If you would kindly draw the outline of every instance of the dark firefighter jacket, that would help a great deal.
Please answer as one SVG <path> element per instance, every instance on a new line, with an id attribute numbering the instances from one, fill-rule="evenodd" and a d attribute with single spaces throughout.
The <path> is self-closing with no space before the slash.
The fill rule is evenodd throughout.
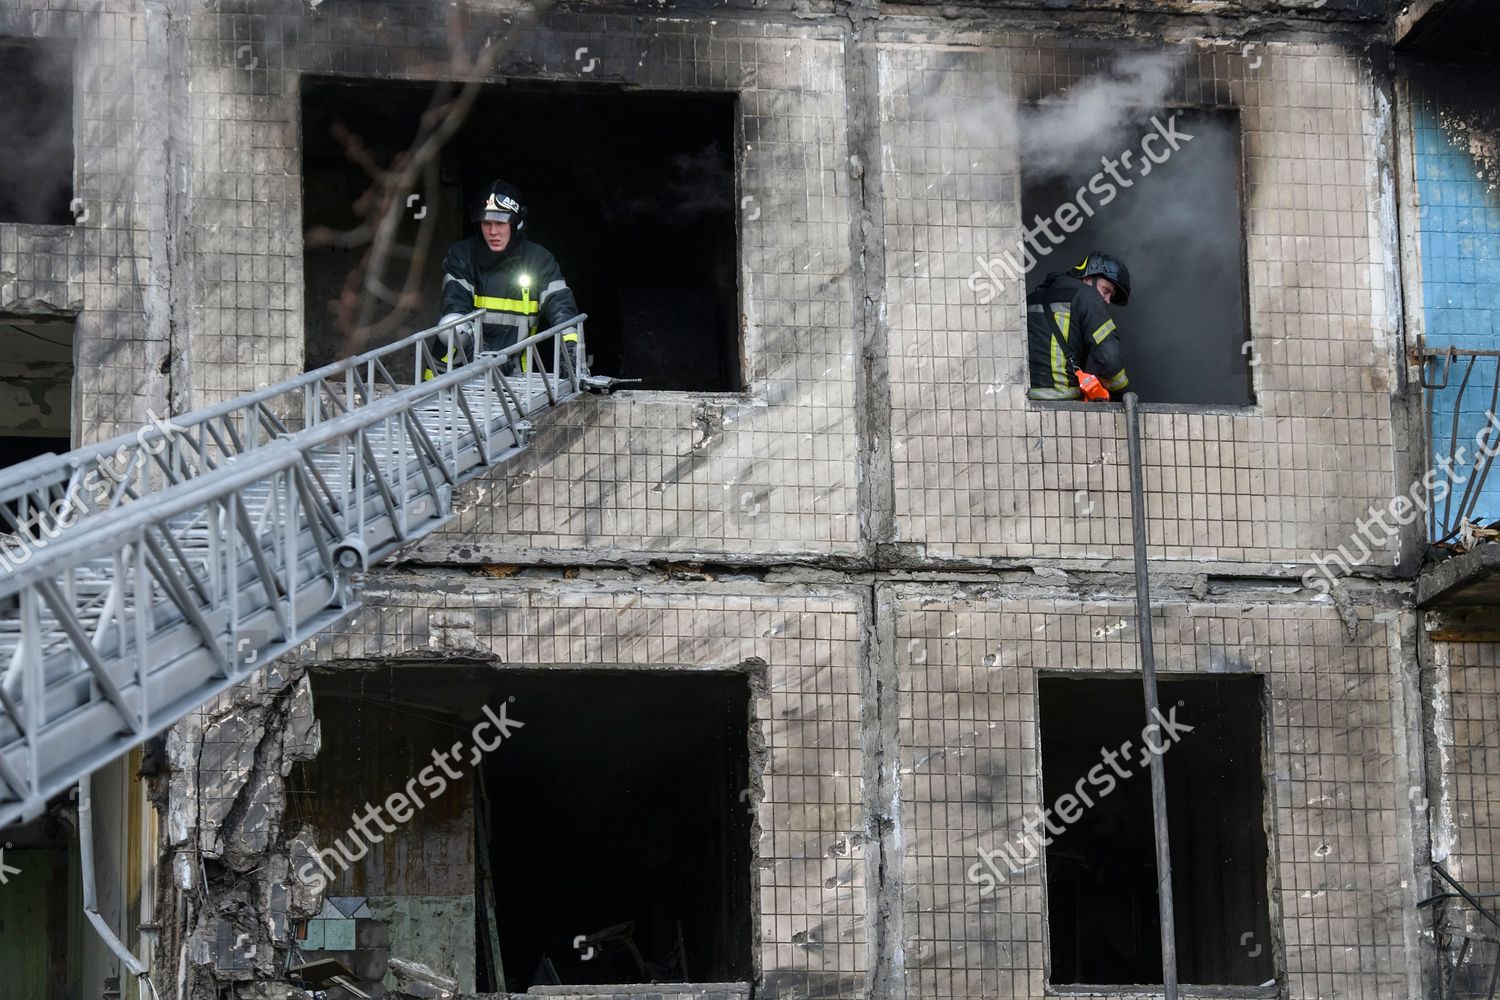
<path id="1" fill-rule="evenodd" d="M 1129 386 L 1116 327 L 1098 290 L 1076 277 L 1054 271 L 1027 298 L 1028 355 L 1030 380 L 1027 398 L 1042 400 L 1075 400 L 1083 397 L 1073 370 L 1075 365 L 1096 376 L 1115 397 Z"/>
<path id="2" fill-rule="evenodd" d="M 484 334 L 482 351 L 499 351 L 535 333 L 550 328 L 578 314 L 576 302 L 553 255 L 542 246 L 514 233 L 510 244 L 500 253 L 491 252 L 478 234 L 453 244 L 445 257 L 441 308 L 445 319 L 477 309 L 485 310 L 482 320 Z M 576 332 L 567 332 L 562 339 L 566 342 L 577 342 Z"/>

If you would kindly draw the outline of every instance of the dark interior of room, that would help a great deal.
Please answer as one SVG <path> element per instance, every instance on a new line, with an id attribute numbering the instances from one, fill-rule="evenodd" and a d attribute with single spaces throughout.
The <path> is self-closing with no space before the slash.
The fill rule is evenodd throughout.
<path id="1" fill-rule="evenodd" d="M 39 819 L 7 828 L 1 841 L 6 880 L 0 891 L 0 963 L 7 997 L 67 997 L 80 995 L 82 896 L 77 849 L 76 818 L 67 815 L 76 805 L 63 795 L 49 803 L 46 813 Z"/>
<path id="2" fill-rule="evenodd" d="M 69 48 L 51 41 L 0 40 L 0 132 L 7 140 L 6 156 L 0 158 L 0 222 L 70 226 L 75 221 L 70 205 L 73 196 L 74 130 L 72 56 Z"/>
<path id="3" fill-rule="evenodd" d="M 661 981 L 729 982 L 751 979 L 750 816 L 738 792 L 746 785 L 749 688 L 744 675 L 551 673 L 516 674 L 517 712 L 524 703 L 541 724 L 530 739 L 517 738 L 503 766 L 486 769 L 486 788 L 494 819 L 493 861 L 501 913 L 500 940 L 512 992 L 546 984 L 610 984 Z M 626 923 L 632 927 L 603 941 L 574 941 Z"/>
<path id="4" fill-rule="evenodd" d="M 735 98 L 731 95 L 654 93 L 515 83 L 485 87 L 464 124 L 442 150 L 438 201 L 426 197 L 412 205 L 397 240 L 415 246 L 418 224 L 433 226 L 432 252 L 420 263 L 422 300 L 411 317 L 380 343 L 428 326 L 437 320 L 442 257 L 450 244 L 475 232 L 466 210 L 485 183 L 499 176 L 519 186 L 528 202 L 527 235 L 554 254 L 587 320 L 587 349 L 593 373 L 638 379 L 644 389 L 735 391 L 741 388 L 737 272 L 734 149 Z M 375 162 L 387 163 L 410 144 L 433 95 L 433 85 L 360 81 L 302 78 L 304 231 L 352 229 L 359 220 L 353 207 L 370 182 L 335 137 L 339 127 L 358 137 Z M 305 250 L 307 365 L 309 369 L 379 344 L 353 342 L 339 329 L 329 308 L 363 251 L 320 245 L 314 239 Z M 406 261 L 398 261 L 386 276 L 392 286 Z"/>
<path id="5" fill-rule="evenodd" d="M 1055 244 L 1040 234 L 1035 242 L 1056 248 L 1040 258 L 1025 282 L 1028 290 L 1036 288 L 1049 272 L 1068 269 L 1093 251 L 1104 251 L 1122 259 L 1130 270 L 1132 289 L 1129 305 L 1109 307 L 1119 331 L 1131 388 L 1146 403 L 1208 404 L 1242 406 L 1253 403 L 1245 282 L 1240 129 L 1237 114 L 1221 111 L 1161 109 L 1129 113 L 1129 123 L 1100 136 L 1097 143 L 1080 142 L 1080 151 L 1064 165 L 1023 160 L 1021 205 L 1024 224 L 1032 227 L 1037 216 L 1050 220 L 1061 205 L 1079 202 L 1078 191 L 1094 214 L 1083 213 L 1080 227 L 1066 235 L 1056 223 L 1050 228 L 1063 239 Z M 1164 122 L 1176 111 L 1176 131 L 1192 136 L 1163 162 L 1149 165 L 1141 154 L 1141 139 L 1156 131 L 1152 116 Z M 1092 194 L 1086 193 L 1105 156 L 1118 161 L 1126 149 L 1134 151 L 1130 170 L 1121 164 L 1115 172 L 1130 185 L 1114 184 L 1107 172 Z M 1119 193 L 1108 203 L 1097 193 L 1108 183 Z M 1169 149 L 1158 140 L 1151 147 L 1158 154 Z"/>
<path id="6" fill-rule="evenodd" d="M 71 448 L 71 397 L 74 372 L 74 324 L 72 319 L 0 315 L 0 394 L 0 469 L 51 452 L 63 454 Z M 8 402 L 26 400 L 25 406 Z"/>
<path id="7" fill-rule="evenodd" d="M 1475 57 L 1492 60 L 1500 33 L 1500 7 L 1491 0 L 1448 0 L 1440 4 L 1433 4 L 1402 42 L 1400 48 L 1407 52 L 1427 54 L 1451 60 Z M 1488 74 L 1478 67 L 1474 80 L 1488 82 Z"/>
<path id="8" fill-rule="evenodd" d="M 52 453 L 63 454 L 71 449 L 70 439 L 58 437 L 6 436 L 0 433 L 0 468 L 12 466 L 44 454 Z"/>
<path id="9" fill-rule="evenodd" d="M 749 686 L 744 674 L 506 670 L 474 666 L 314 672 L 314 693 L 324 746 L 317 759 L 301 767 L 289 793 L 289 823 L 311 823 L 324 847 L 345 832 L 352 810 L 402 787 L 427 762 L 428 748 L 466 739 L 483 706 L 505 704 L 506 718 L 521 723 L 499 747 L 464 767 L 464 778 L 331 884 L 330 894 L 383 896 L 476 893 L 479 918 L 473 929 L 479 992 L 522 992 L 535 985 L 747 981 L 751 976 L 751 817 L 739 792 L 747 786 Z M 491 980 L 486 912 L 494 912 L 504 984 Z M 494 886 L 492 908 L 485 903 L 484 866 L 471 861 L 468 846 L 488 860 Z"/>
<path id="10" fill-rule="evenodd" d="M 1140 679 L 1045 677 L 1038 682 L 1044 798 L 1049 805 L 1081 784 L 1095 802 L 1046 849 L 1050 977 L 1052 984 L 1131 985 L 1159 984 L 1163 981 L 1150 782 L 1142 731 L 1146 724 Z M 1163 715 L 1193 729 L 1162 755 L 1166 773 L 1179 981 L 1196 985 L 1260 985 L 1274 977 L 1269 921 L 1262 742 L 1263 683 L 1259 677 L 1162 678 L 1159 689 Z M 1104 761 L 1103 750 L 1116 751 L 1131 740 L 1115 771 L 1089 773 Z M 1107 793 L 1099 774 L 1129 774 Z"/>

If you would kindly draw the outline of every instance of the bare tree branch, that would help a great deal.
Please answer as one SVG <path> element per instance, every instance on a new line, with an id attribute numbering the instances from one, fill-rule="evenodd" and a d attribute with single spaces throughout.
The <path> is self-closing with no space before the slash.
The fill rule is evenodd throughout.
<path id="1" fill-rule="evenodd" d="M 367 248 L 346 278 L 338 298 L 331 303 L 346 355 L 360 352 L 370 343 L 392 335 L 421 307 L 425 265 L 432 248 L 440 196 L 439 169 L 442 150 L 467 120 L 483 87 L 512 43 L 510 38 L 488 40 L 472 58 L 464 45 L 468 24 L 466 12 L 459 7 L 448 14 L 449 57 L 444 70 L 451 78 L 436 85 L 411 146 L 392 157 L 389 166 L 382 166 L 359 137 L 337 122 L 331 132 L 347 159 L 371 179 L 371 185 L 351 206 L 360 223 L 346 232 L 319 226 L 306 232 L 307 244 L 349 250 Z M 420 183 L 427 214 L 419 223 L 414 245 L 408 248 L 396 240 L 408 206 L 406 201 Z M 402 264 L 393 284 L 386 279 L 393 260 Z M 538 14 L 552 3 L 546 0 L 533 9 Z"/>

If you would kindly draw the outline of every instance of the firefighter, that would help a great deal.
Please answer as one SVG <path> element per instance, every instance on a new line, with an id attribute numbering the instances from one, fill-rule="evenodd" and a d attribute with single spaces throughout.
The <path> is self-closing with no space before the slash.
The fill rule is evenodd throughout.
<path id="1" fill-rule="evenodd" d="M 519 189 L 497 178 L 481 191 L 472 218 L 480 231 L 450 247 L 445 258 L 442 297 L 443 323 L 482 308 L 482 351 L 498 352 L 541 330 L 549 329 L 579 314 L 576 302 L 552 253 L 526 237 L 527 208 Z M 562 335 L 564 346 L 576 368 L 578 332 L 569 330 Z"/>
<path id="2" fill-rule="evenodd" d="M 1107 400 L 1121 397 L 1128 385 L 1119 336 L 1106 305 L 1126 306 L 1130 295 L 1130 276 L 1124 262 L 1105 253 L 1091 253 L 1068 272 L 1052 272 L 1027 297 L 1027 316 L 1030 386 L 1027 398 L 1035 400 Z"/>

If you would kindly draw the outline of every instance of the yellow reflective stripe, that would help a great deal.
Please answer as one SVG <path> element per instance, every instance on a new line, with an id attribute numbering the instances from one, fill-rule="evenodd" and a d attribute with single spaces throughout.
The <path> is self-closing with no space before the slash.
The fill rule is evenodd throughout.
<path id="1" fill-rule="evenodd" d="M 1122 390 L 1128 386 L 1128 378 L 1126 370 L 1122 369 L 1110 378 L 1104 380 L 1105 386 L 1113 392 L 1117 392 Z"/>
<path id="2" fill-rule="evenodd" d="M 1115 322 L 1110 318 L 1098 328 L 1093 334 L 1093 338 L 1097 344 L 1101 344 L 1116 328 Z"/>
<path id="3" fill-rule="evenodd" d="M 1069 384 L 1066 358 L 1056 337 L 1051 337 L 1050 342 L 1050 366 L 1054 389 L 1061 390 Z"/>
<path id="4" fill-rule="evenodd" d="M 1071 320 L 1071 311 L 1068 305 L 1053 305 L 1052 310 L 1052 317 L 1060 332 L 1060 336 L 1051 337 L 1051 368 L 1054 388 L 1077 392 L 1076 385 L 1071 377 L 1067 357 L 1062 346 L 1067 342 Z"/>
<path id="5" fill-rule="evenodd" d="M 576 332 L 568 332 L 562 335 L 563 342 L 570 342 L 574 343 L 578 342 L 578 336 Z"/>
<path id="6" fill-rule="evenodd" d="M 539 310 L 539 303 L 518 299 L 512 299 L 475 295 L 473 300 L 475 307 L 491 310 L 500 310 L 523 314 L 536 314 Z"/>
<path id="7" fill-rule="evenodd" d="M 1027 390 L 1027 398 L 1033 400 L 1074 400 L 1082 398 L 1081 390 L 1075 387 L 1071 389 L 1055 389 L 1032 387 Z"/>

